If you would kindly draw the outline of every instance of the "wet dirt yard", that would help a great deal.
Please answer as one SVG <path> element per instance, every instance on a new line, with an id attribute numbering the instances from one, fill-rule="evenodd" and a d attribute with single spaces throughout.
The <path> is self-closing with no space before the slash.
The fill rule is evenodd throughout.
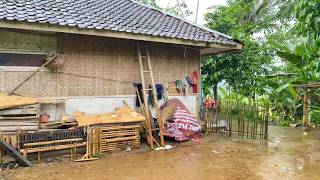
<path id="1" fill-rule="evenodd" d="M 320 179 L 320 130 L 314 129 L 304 136 L 303 129 L 297 128 L 269 127 L 270 135 L 268 142 L 261 140 L 247 140 L 236 138 L 229 138 L 217 135 L 208 135 L 203 137 L 200 144 L 186 143 L 179 144 L 175 147 L 169 150 L 140 152 L 142 151 L 107 154 L 106 157 L 96 161 L 84 162 L 75 162 L 69 161 L 46 163 L 35 163 L 34 168 L 21 168 L 0 172 L 3 179 L 47 179 L 45 180 L 61 179 L 65 180 L 72 179 L 129 179 L 127 180 L 153 179 L 256 179 Z"/>

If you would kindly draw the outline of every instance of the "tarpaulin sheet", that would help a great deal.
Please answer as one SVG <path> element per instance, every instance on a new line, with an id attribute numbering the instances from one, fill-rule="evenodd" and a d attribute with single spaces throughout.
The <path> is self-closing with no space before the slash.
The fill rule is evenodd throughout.
<path id="1" fill-rule="evenodd" d="M 178 99 L 172 99 L 167 103 L 165 105 L 175 104 L 176 105 L 176 109 L 175 111 L 172 119 L 166 122 L 164 130 L 164 134 L 169 137 L 173 137 L 178 141 L 186 141 L 188 140 L 199 141 L 201 133 L 201 127 L 198 121 L 186 108 Z"/>

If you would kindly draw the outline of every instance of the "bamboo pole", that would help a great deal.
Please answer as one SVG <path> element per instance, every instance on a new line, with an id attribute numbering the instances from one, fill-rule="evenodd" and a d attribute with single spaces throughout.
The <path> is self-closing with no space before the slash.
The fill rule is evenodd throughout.
<path id="1" fill-rule="evenodd" d="M 37 70 L 32 73 L 21 82 L 10 91 L 9 94 L 10 95 L 15 94 L 13 93 L 17 90 L 25 83 L 35 75 L 44 67 L 48 64 L 53 60 L 57 58 L 60 54 L 61 53 L 58 53 L 53 56 L 48 58 L 46 62 L 41 65 Z"/>
<path id="2" fill-rule="evenodd" d="M 147 56 L 148 66 L 150 72 L 150 76 L 152 88 L 153 96 L 154 105 L 156 110 L 157 118 L 158 123 L 159 127 L 160 141 L 161 147 L 164 147 L 164 125 L 162 121 L 161 116 L 159 104 L 158 102 L 156 89 L 155 84 L 152 68 L 151 63 L 149 52 L 147 48 L 147 46 L 145 46 L 145 51 Z"/>
<path id="3" fill-rule="evenodd" d="M 153 134 L 152 136 L 151 118 L 152 118 L 150 114 L 148 102 L 146 90 L 145 80 L 144 77 L 142 57 L 141 50 L 141 46 L 138 41 L 137 44 L 137 48 L 139 60 L 140 70 L 141 78 L 142 82 L 143 96 L 145 108 L 146 118 L 145 125 L 146 123 L 147 132 L 148 134 L 147 139 L 149 146 L 150 144 L 151 149 L 153 149 L 153 139 L 152 141 Z"/>
<path id="4" fill-rule="evenodd" d="M 208 131 L 208 110 L 209 109 L 205 108 L 205 112 L 204 125 L 204 131 L 207 135 Z"/>

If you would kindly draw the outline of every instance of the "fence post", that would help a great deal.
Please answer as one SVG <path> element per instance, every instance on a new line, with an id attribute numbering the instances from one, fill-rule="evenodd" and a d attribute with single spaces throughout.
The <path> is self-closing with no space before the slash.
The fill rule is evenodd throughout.
<path id="1" fill-rule="evenodd" d="M 265 125 L 264 139 L 267 140 L 268 136 L 268 116 L 269 116 L 268 112 L 266 112 Z"/>
<path id="2" fill-rule="evenodd" d="M 206 135 L 208 132 L 208 110 L 209 109 L 205 108 L 205 112 L 204 123 L 204 131 Z"/>

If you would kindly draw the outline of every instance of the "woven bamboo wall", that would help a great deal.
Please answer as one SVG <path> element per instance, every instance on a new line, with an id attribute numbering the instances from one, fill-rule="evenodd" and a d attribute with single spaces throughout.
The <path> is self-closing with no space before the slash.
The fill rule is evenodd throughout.
<path id="1" fill-rule="evenodd" d="M 45 33 L 30 31 L 14 30 L 10 29 L 6 29 L 0 28 L 0 51 L 11 51 L 20 52 L 18 51 L 27 52 L 39 52 L 43 53 L 50 54 L 56 53 L 55 52 L 57 45 L 57 39 L 55 33 Z"/>
<path id="2" fill-rule="evenodd" d="M 48 96 L 92 96 L 115 95 L 129 95 L 135 93 L 132 83 L 141 81 L 136 45 L 135 41 L 129 40 L 80 35 L 64 34 L 61 43 L 64 55 L 60 57 L 65 59 L 65 64 L 58 69 L 58 73 L 51 71 L 44 71 L 40 72 L 28 82 L 19 89 L 17 93 L 37 96 L 41 97 Z M 185 50 L 184 46 L 179 46 L 167 44 L 150 42 L 148 45 L 156 83 L 166 83 L 171 82 L 172 86 L 175 80 L 184 78 L 185 74 L 199 69 L 199 51 L 189 49 Z M 7 92 L 32 72 L 15 72 L 1 71 L 0 67 L 0 92 Z"/>

